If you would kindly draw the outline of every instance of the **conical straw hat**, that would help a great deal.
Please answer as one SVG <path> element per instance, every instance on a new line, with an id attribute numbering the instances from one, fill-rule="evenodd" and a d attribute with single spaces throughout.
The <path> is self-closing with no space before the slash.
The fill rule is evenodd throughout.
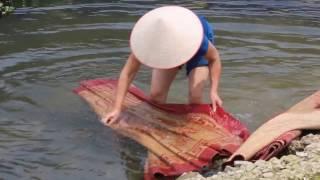
<path id="1" fill-rule="evenodd" d="M 200 21 L 197 15 L 190 10 L 179 6 L 165 6 L 150 11 L 140 18 L 133 28 L 130 39 L 130 44 L 132 52 L 139 61 L 144 64 L 153 68 L 166 69 L 176 67 L 183 64 L 192 58 L 198 50 L 201 44 L 203 37 L 203 29 Z"/>

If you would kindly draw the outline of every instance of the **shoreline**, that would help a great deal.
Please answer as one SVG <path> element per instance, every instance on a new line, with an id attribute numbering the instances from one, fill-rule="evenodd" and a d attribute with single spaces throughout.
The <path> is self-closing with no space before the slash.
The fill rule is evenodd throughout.
<path id="1" fill-rule="evenodd" d="M 285 154 L 279 158 L 275 157 L 271 158 L 269 161 L 259 160 L 253 163 L 248 161 L 235 161 L 235 166 L 233 167 L 227 166 L 224 171 L 219 172 L 206 177 L 203 176 L 197 172 L 192 172 L 186 173 L 179 177 L 177 180 L 246 180 L 254 180 L 258 179 L 265 180 L 269 179 L 278 180 L 292 179 L 311 180 L 320 180 L 320 134 L 307 134 L 299 139 L 292 141 L 285 152 L 281 154 Z"/>

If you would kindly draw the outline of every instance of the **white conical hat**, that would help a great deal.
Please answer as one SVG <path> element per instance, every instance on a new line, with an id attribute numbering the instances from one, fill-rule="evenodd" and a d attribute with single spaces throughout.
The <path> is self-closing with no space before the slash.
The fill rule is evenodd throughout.
<path id="1" fill-rule="evenodd" d="M 192 58 L 198 50 L 201 44 L 203 37 L 203 29 L 200 21 L 197 15 L 190 10 L 179 6 L 164 6 L 150 11 L 140 18 L 132 30 L 130 40 L 130 44 L 132 52 L 139 61 L 144 64 L 153 68 L 166 69 L 176 67 L 183 64 Z"/>

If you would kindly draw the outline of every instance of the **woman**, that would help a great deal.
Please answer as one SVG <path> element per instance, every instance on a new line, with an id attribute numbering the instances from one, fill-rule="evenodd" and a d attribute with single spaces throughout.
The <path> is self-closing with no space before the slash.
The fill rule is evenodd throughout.
<path id="1" fill-rule="evenodd" d="M 191 11 L 185 8 L 177 6 L 166 6 L 155 9 L 149 12 L 139 19 L 132 31 L 130 39 L 130 44 L 132 52 L 129 56 L 125 65 L 120 74 L 113 110 L 104 117 L 103 121 L 107 123 L 115 123 L 123 108 L 122 104 L 129 87 L 140 67 L 142 63 L 153 68 L 150 93 L 150 99 L 157 103 L 165 103 L 168 93 L 171 84 L 179 70 L 185 63 L 189 82 L 189 104 L 198 104 L 202 103 L 202 96 L 205 83 L 209 75 L 211 86 L 210 96 L 214 112 L 217 105 L 221 105 L 222 101 L 218 94 L 218 88 L 221 70 L 221 63 L 218 50 L 214 47 L 213 42 L 214 37 L 212 28 L 204 17 L 198 16 Z"/>

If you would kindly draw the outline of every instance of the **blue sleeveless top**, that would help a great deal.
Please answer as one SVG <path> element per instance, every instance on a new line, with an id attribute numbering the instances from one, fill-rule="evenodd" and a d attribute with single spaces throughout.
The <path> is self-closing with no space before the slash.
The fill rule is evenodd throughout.
<path id="1" fill-rule="evenodd" d="M 195 68 L 201 66 L 208 66 L 208 62 L 204 57 L 208 49 L 209 44 L 209 40 L 213 45 L 214 43 L 214 35 L 213 28 L 206 19 L 206 18 L 202 16 L 198 16 L 201 22 L 204 32 L 204 34 L 202 42 L 198 51 L 197 52 L 186 64 L 187 75 Z"/>

